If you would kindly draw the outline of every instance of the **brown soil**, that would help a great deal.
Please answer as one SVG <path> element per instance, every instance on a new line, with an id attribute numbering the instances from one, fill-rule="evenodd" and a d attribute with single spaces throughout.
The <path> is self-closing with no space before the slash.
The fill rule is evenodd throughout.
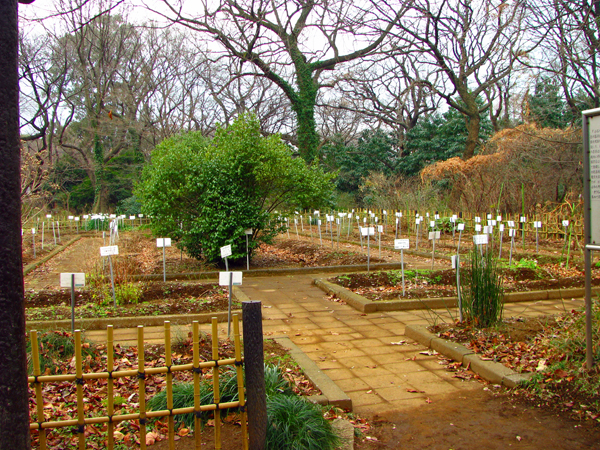
<path id="1" fill-rule="evenodd" d="M 371 300 L 390 300 L 422 298 L 447 297 L 456 296 L 456 272 L 452 270 L 428 271 L 409 277 L 405 275 L 405 295 L 402 295 L 401 271 L 397 270 L 389 272 L 352 273 L 330 278 L 331 281 L 349 289 Z M 526 268 L 503 269 L 502 273 L 505 292 L 511 292 L 554 289 L 581 288 L 585 285 L 584 274 L 575 269 L 568 270 L 568 276 L 562 276 L 554 271 L 560 266 L 547 265 L 537 270 Z M 600 271 L 594 269 L 592 279 L 592 285 L 600 286 Z"/>

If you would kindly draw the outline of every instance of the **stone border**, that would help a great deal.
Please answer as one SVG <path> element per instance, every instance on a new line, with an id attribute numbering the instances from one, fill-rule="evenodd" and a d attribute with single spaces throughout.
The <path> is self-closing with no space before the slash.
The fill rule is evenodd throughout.
<path id="1" fill-rule="evenodd" d="M 322 392 L 322 395 L 311 396 L 307 398 L 315 403 L 323 405 L 332 405 L 347 410 L 352 410 L 352 401 L 348 395 L 319 368 L 316 363 L 305 354 L 297 345 L 293 343 L 289 337 L 275 337 L 270 339 L 272 339 L 282 346 L 289 349 L 289 354 L 300 367 L 309 380 Z"/>
<path id="2" fill-rule="evenodd" d="M 56 248 L 46 255 L 46 256 L 39 260 L 24 267 L 23 270 L 23 277 L 55 256 L 76 242 L 83 237 L 83 235 L 79 235 L 69 241 L 65 244 L 61 246 Z"/>
<path id="3" fill-rule="evenodd" d="M 440 338 L 428 331 L 426 326 L 422 325 L 407 325 L 405 329 L 405 336 L 410 338 L 429 348 L 433 349 L 447 357 L 461 363 L 463 367 L 468 368 L 473 371 L 484 379 L 495 384 L 503 385 L 509 388 L 513 388 L 528 381 L 535 374 L 530 372 L 526 373 L 518 373 L 498 362 L 483 360 L 473 351 L 460 344 Z"/>
<path id="4" fill-rule="evenodd" d="M 372 313 L 380 311 L 394 311 L 428 309 L 453 308 L 458 306 L 458 297 L 447 297 L 416 299 L 381 301 L 372 301 L 364 297 L 359 295 L 348 289 L 321 278 L 315 278 L 314 284 L 328 294 L 335 295 L 346 302 L 351 306 L 360 311 L 366 313 Z M 508 293 L 504 295 L 504 303 L 511 303 L 531 301 L 563 299 L 584 297 L 586 291 L 582 288 L 518 292 Z M 600 288 L 594 288 L 591 293 L 600 294 Z"/>

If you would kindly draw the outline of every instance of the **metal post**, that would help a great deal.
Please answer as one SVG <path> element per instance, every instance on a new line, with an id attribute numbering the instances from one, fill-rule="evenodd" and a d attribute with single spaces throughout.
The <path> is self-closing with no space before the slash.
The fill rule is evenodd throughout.
<path id="1" fill-rule="evenodd" d="M 163 282 L 166 283 L 166 257 L 165 242 L 165 238 L 162 238 L 163 242 Z"/>
<path id="2" fill-rule="evenodd" d="M 368 258 L 367 265 L 368 273 L 370 270 L 370 231 L 368 225 L 367 228 L 367 240 L 368 254 Z"/>
<path id="3" fill-rule="evenodd" d="M 111 280 L 112 293 L 113 301 L 113 305 L 115 308 L 117 307 L 116 300 L 114 282 L 114 278 L 113 271 L 112 260 L 110 255 L 108 255 L 109 265 Z"/>
<path id="4" fill-rule="evenodd" d="M 228 338 L 230 338 L 231 323 L 232 317 L 232 287 L 233 283 L 232 280 L 233 276 L 233 272 L 229 272 L 228 299 Z"/>
<path id="5" fill-rule="evenodd" d="M 247 262 L 247 270 L 249 270 L 249 241 L 248 234 L 246 234 L 246 244 Z"/>
<path id="6" fill-rule="evenodd" d="M 405 277 L 404 264 L 403 249 L 401 249 L 401 261 L 402 279 L 402 295 L 405 296 Z"/>
<path id="7" fill-rule="evenodd" d="M 265 446 L 267 423 L 266 399 L 264 373 L 264 358 L 261 301 L 244 301 L 242 304 L 243 326 L 244 360 L 246 379 L 246 398 L 248 409 L 249 450 L 263 450 Z"/>
<path id="8" fill-rule="evenodd" d="M 463 317 L 462 298 L 460 284 L 460 258 L 458 254 L 457 254 L 455 259 L 456 263 L 456 272 L 457 294 L 458 300 L 459 314 L 459 318 L 460 322 L 463 322 Z"/>
<path id="9" fill-rule="evenodd" d="M 584 244 L 586 247 L 584 252 L 585 272 L 585 303 L 586 325 L 586 369 L 591 370 L 594 364 L 592 343 L 592 305 L 591 282 L 591 253 L 587 246 L 591 244 L 592 228 L 591 216 L 590 173 L 590 160 L 589 117 L 583 114 L 582 126 L 584 149 L 583 161 L 584 185 L 583 193 L 584 199 Z"/>

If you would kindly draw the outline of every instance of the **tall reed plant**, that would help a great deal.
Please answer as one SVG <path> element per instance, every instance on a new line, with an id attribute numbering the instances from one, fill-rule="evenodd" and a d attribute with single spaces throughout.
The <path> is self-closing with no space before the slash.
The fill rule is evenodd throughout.
<path id="1" fill-rule="evenodd" d="M 468 263 L 470 266 L 463 275 L 463 283 L 461 290 L 463 301 L 463 311 L 466 319 L 472 321 L 475 326 L 483 328 L 491 326 L 501 320 L 503 309 L 503 292 L 502 279 L 496 260 L 491 251 L 482 252 L 476 245 L 472 249 Z"/>

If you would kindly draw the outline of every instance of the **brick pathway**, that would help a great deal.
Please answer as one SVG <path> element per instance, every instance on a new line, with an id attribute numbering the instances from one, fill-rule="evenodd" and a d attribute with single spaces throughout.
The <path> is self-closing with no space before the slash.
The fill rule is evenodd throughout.
<path id="1" fill-rule="evenodd" d="M 260 300 L 263 305 L 263 331 L 266 337 L 287 336 L 307 354 L 352 399 L 354 410 L 360 414 L 380 413 L 414 407 L 450 394 L 460 395 L 466 391 L 482 389 L 484 385 L 475 381 L 464 381 L 454 377 L 440 364 L 437 356 L 427 354 L 426 348 L 404 337 L 404 327 L 409 324 L 425 324 L 449 318 L 449 312 L 444 310 L 429 311 L 425 310 L 363 314 L 344 304 L 328 300 L 323 291 L 313 285 L 313 275 L 296 275 L 283 277 L 246 278 L 242 290 L 250 300 Z M 550 301 L 505 304 L 505 317 L 545 315 L 579 307 L 584 303 L 580 300 Z M 115 330 L 115 341 L 134 345 L 137 341 L 134 329 Z M 162 327 L 146 327 L 145 336 L 147 342 L 162 342 Z M 103 341 L 105 331 L 88 331 L 85 336 L 89 339 Z M 187 335 L 187 327 L 174 327 L 173 335 Z M 220 324 L 220 334 L 227 334 L 227 324 Z M 203 331 L 210 331 L 209 325 L 201 325 Z"/>

